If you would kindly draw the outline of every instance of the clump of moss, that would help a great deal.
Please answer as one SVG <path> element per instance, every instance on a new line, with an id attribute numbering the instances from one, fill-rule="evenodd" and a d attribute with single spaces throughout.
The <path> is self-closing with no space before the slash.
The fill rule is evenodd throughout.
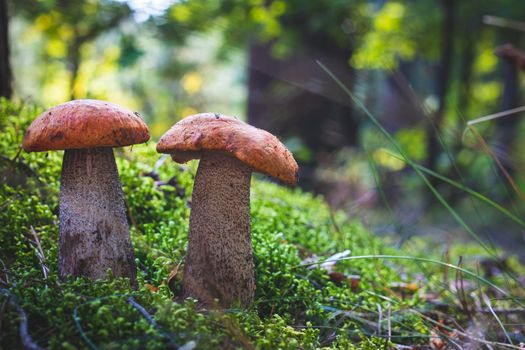
<path id="1" fill-rule="evenodd" d="M 138 269 L 138 290 L 132 290 L 126 280 L 113 278 L 109 270 L 107 279 L 95 282 L 80 278 L 61 281 L 57 280 L 58 198 L 61 152 L 20 154 L 23 132 L 38 112 L 35 108 L 2 101 L 0 105 L 0 205 L 0 348 L 21 348 L 18 313 L 4 301 L 11 294 L 28 315 L 30 334 L 35 342 L 45 348 L 165 349 L 183 346 L 207 349 L 242 348 L 276 349 L 321 348 L 375 349 L 388 346 L 393 341 L 409 344 L 426 344 L 433 325 L 409 310 L 414 307 L 429 308 L 414 291 L 400 292 L 396 289 L 401 283 L 414 281 L 412 271 L 400 269 L 398 265 L 375 259 L 339 261 L 332 275 L 322 268 L 305 265 L 303 260 L 316 256 L 322 259 L 348 249 L 353 256 L 394 252 L 357 222 L 350 220 L 340 213 L 333 215 L 327 205 L 318 197 L 261 180 L 254 180 L 252 191 L 252 226 L 257 289 L 255 304 L 248 310 L 199 311 L 192 300 L 181 301 L 177 297 L 186 248 L 194 166 L 162 165 L 152 143 L 118 151 L 117 160 L 123 186 Z M 386 339 L 386 317 L 377 317 L 388 311 L 392 338 Z"/>

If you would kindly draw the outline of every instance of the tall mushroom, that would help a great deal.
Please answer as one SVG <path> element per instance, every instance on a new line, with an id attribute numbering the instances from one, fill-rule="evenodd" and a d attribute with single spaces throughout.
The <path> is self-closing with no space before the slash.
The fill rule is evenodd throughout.
<path id="1" fill-rule="evenodd" d="M 59 274 L 62 279 L 68 275 L 81 276 L 97 279 L 106 276 L 108 267 L 116 277 L 129 277 L 134 285 L 136 274 L 134 258 L 127 220 L 123 194 L 112 148 L 146 142 L 149 138 L 148 128 L 138 113 L 127 110 L 109 102 L 94 100 L 74 100 L 49 109 L 34 120 L 26 132 L 22 147 L 26 152 L 57 150 L 64 150 L 60 191 L 59 232 Z"/>
<path id="2" fill-rule="evenodd" d="M 250 182 L 252 171 L 258 171 L 274 177 L 289 185 L 295 185 L 297 180 L 298 166 L 292 155 L 276 137 L 265 131 L 249 125 L 235 118 L 211 113 L 204 113 L 188 117 L 177 123 L 162 136 L 157 146 L 157 152 L 170 154 L 175 162 L 184 163 L 192 159 L 200 158 L 193 191 L 188 250 L 186 256 L 182 288 L 183 297 L 193 296 L 206 306 L 213 306 L 213 301 L 216 297 L 224 307 L 238 301 L 242 306 L 247 306 L 253 301 L 255 286 L 250 228 Z"/>

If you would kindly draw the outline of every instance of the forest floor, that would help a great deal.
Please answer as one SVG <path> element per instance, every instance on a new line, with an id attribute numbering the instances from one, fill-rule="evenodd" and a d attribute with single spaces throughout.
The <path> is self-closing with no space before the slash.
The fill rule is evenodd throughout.
<path id="1" fill-rule="evenodd" d="M 389 238 L 375 236 L 358 220 L 339 212 L 332 212 L 323 199 L 297 189 L 293 190 L 256 177 L 252 182 L 251 203 L 252 231 L 257 289 L 255 301 L 249 309 L 234 308 L 203 311 L 191 298 L 180 302 L 179 295 L 186 247 L 195 164 L 180 166 L 168 159 L 160 163 L 153 143 L 117 150 L 116 157 L 124 191 L 138 271 L 138 289 L 132 289 L 127 280 L 111 277 L 96 282 L 81 278 L 58 280 L 58 200 L 62 152 L 24 153 L 20 148 L 24 131 L 40 110 L 36 107 L 3 101 L 0 105 L 0 321 L 0 349 L 28 348 L 71 349 L 227 349 L 231 348 L 270 349 L 521 349 L 525 340 L 525 270 L 516 257 L 504 255 L 502 251 L 488 251 L 478 243 L 438 246 L 426 237 L 410 237 L 399 250 Z"/>

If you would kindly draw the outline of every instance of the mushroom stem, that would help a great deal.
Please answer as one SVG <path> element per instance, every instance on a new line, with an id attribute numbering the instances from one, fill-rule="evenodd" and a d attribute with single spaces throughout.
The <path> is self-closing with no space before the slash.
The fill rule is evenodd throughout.
<path id="1" fill-rule="evenodd" d="M 115 277 L 129 277 L 134 286 L 136 274 L 134 256 L 129 233 L 123 194 L 112 148 L 91 148 L 87 149 L 67 149 L 64 154 L 60 192 L 60 201 L 59 276 L 64 279 L 67 275 L 88 277 L 94 279 L 106 277 L 109 267 Z"/>
<path id="2" fill-rule="evenodd" d="M 214 306 L 214 298 L 220 299 L 221 306 L 228 306 L 238 301 L 243 306 L 248 306 L 253 300 L 255 289 L 253 266 L 253 257 L 250 233 L 250 190 L 251 168 L 235 158 L 222 152 L 202 152 L 202 154 L 194 185 L 190 221 L 189 243 L 186 257 L 182 291 L 183 297 L 193 296 L 206 306 Z"/>

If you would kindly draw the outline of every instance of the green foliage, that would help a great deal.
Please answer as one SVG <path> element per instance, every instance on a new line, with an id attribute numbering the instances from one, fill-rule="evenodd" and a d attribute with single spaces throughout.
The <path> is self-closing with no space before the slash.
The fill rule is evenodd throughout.
<path id="1" fill-rule="evenodd" d="M 353 39 L 351 35 L 353 31 L 361 31 L 363 27 L 362 14 L 356 10 L 364 1 L 347 2 L 330 0 L 307 2 L 296 0 L 281 1 L 277 0 L 267 2 L 260 0 L 245 1 L 241 0 L 215 1 L 189 1 L 175 3 L 170 9 L 159 27 L 161 33 L 181 43 L 191 31 L 209 31 L 218 29 L 223 39 L 219 56 L 224 57 L 233 49 L 243 48 L 249 42 L 260 42 L 270 44 L 272 52 L 276 58 L 283 58 L 288 57 L 295 51 L 302 50 L 309 41 L 321 40 L 323 42 L 328 40 L 336 47 L 346 49 Z"/>
<path id="2" fill-rule="evenodd" d="M 32 54 L 24 56 L 22 63 L 14 65 L 15 75 L 22 80 L 27 76 L 31 76 L 31 81 L 37 81 L 40 88 L 47 91 L 45 98 L 32 86 L 23 86 L 26 90 L 22 94 L 30 91 L 38 101 L 59 103 L 72 97 L 79 98 L 91 95 L 90 90 L 91 73 L 86 74 L 83 65 L 96 39 L 104 34 L 116 30 L 122 22 L 131 17 L 131 11 L 126 3 L 109 0 L 93 1 L 81 0 L 72 2 L 55 0 L 25 0 L 23 1 L 11 1 L 12 13 L 16 13 L 20 20 L 27 21 L 25 31 L 22 35 L 23 46 L 32 48 Z M 114 44 L 110 47 L 104 45 L 104 54 L 98 54 L 99 58 L 104 57 L 106 67 L 111 67 L 117 59 L 122 65 L 131 64 L 140 54 L 139 50 L 135 50 L 129 37 L 123 36 L 122 41 L 122 54 Z M 46 61 L 45 68 L 40 67 L 41 61 Z"/>
<path id="3" fill-rule="evenodd" d="M 482 159 L 477 142 L 468 150 L 458 136 L 468 119 L 497 111 L 506 92 L 501 66 L 503 61 L 494 55 L 493 49 L 506 41 L 523 48 L 523 37 L 518 31 L 483 23 L 483 16 L 489 15 L 517 21 L 525 9 L 525 2 L 517 0 L 453 2 L 454 26 L 449 38 L 443 38 L 444 2 L 426 0 L 414 1 L 401 0 L 380 2 L 327 0 L 318 1 L 276 0 L 174 1 L 166 11 L 143 22 L 137 20 L 126 2 L 109 0 L 91 1 L 28 0 L 20 1 L 11 0 L 10 4 L 12 45 L 12 58 L 17 96 L 27 96 L 44 105 L 59 103 L 73 96 L 112 100 L 143 113 L 148 120 L 153 135 L 159 136 L 179 118 L 203 109 L 214 109 L 236 115 L 245 109 L 247 76 L 261 67 L 247 67 L 246 50 L 251 45 L 265 44 L 277 60 L 288 60 L 305 55 L 329 64 L 331 58 L 348 60 L 356 71 L 355 93 L 364 93 L 369 105 L 388 110 L 392 107 L 387 97 L 395 90 L 387 81 L 401 73 L 414 93 L 410 103 L 421 104 L 421 125 L 398 134 L 401 145 L 411 144 L 408 154 L 420 162 L 432 155 L 424 148 L 431 135 L 430 128 L 422 127 L 425 114 L 432 119 L 440 100 L 436 80 L 440 75 L 440 59 L 444 43 L 451 42 L 453 49 L 446 99 L 441 139 L 450 150 L 461 149 L 455 159 L 441 152 L 437 169 L 450 173 L 457 167 L 465 178 L 494 183 L 491 159 Z M 315 162 L 317 150 L 303 145 L 302 134 L 287 141 L 300 162 Z M 519 165 L 519 138 L 514 135 L 509 145 L 511 158 Z M 493 122 L 481 135 L 494 139 L 505 127 Z M 390 128 L 404 127 L 403 114 L 394 109 Z M 367 122 L 358 122 L 359 134 L 366 134 Z M 514 175 L 518 184 L 524 181 L 517 170 Z M 409 111 L 406 116 L 414 123 L 416 115 Z M 496 186 L 497 195 L 504 195 L 502 186 Z M 216 58 L 232 58 L 228 64 Z M 224 86 L 230 87 L 228 94 L 221 93 Z"/>
<path id="4" fill-rule="evenodd" d="M 0 188 L 0 300 L 11 293 L 29 317 L 29 333 L 38 344 L 47 348 L 164 349 L 170 347 L 195 344 L 197 348 L 214 349 L 253 347 L 260 349 L 333 348 L 374 349 L 389 345 L 383 333 L 377 333 L 377 310 L 391 310 L 391 332 L 402 342 L 413 344 L 425 342 L 431 326 L 409 310 L 423 303 L 415 293 L 398 293 L 392 288 L 411 279 L 418 266 L 402 270 L 398 264 L 383 262 L 377 259 L 359 259 L 338 262 L 334 269 L 346 277 L 340 281 L 332 280 L 325 270 L 304 264 L 305 259 L 317 256 L 322 259 L 348 249 L 353 256 L 371 254 L 393 254 L 394 250 L 385 246 L 360 224 L 339 213 L 332 213 L 321 198 L 257 179 L 253 180 L 251 215 L 257 286 L 255 304 L 248 310 L 233 309 L 210 311 L 198 310 L 194 300 L 178 300 L 177 291 L 180 287 L 180 272 L 167 284 L 172 271 L 182 271 L 188 230 L 189 207 L 195 164 L 180 167 L 168 159 L 161 163 L 152 143 L 117 151 L 117 160 L 126 200 L 138 269 L 138 290 L 132 290 L 126 280 L 113 278 L 110 272 L 107 279 L 94 282 L 81 278 L 62 281 L 57 280 L 58 200 L 61 152 L 19 154 L 23 133 L 31 119 L 38 113 L 38 109 L 0 101 L 0 139 L 2 184 Z M 1 314 L 0 348 L 20 348 L 19 321 L 15 308 L 6 303 Z M 144 315 L 138 305 L 142 306 L 149 317 Z M 367 314 L 373 315 L 372 320 L 365 319 Z"/>
<path id="5" fill-rule="evenodd" d="M 416 22 L 412 20 L 407 20 L 408 15 L 407 11 L 410 7 L 398 2 L 391 1 L 385 4 L 380 10 L 376 12 L 372 3 L 362 6 L 361 12 L 364 17 L 370 17 L 371 21 L 371 29 L 362 37 L 362 43 L 357 52 L 351 59 L 351 64 L 357 68 L 370 68 L 391 69 L 397 67 L 399 59 L 407 60 L 413 58 L 416 52 L 416 46 L 414 38 L 414 25 Z M 401 28 L 408 25 L 411 28 L 407 30 L 401 30 Z"/>

